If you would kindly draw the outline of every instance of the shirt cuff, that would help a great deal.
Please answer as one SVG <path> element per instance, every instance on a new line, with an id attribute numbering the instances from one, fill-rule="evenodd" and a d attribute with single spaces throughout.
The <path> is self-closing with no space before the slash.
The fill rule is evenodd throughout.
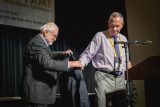
<path id="1" fill-rule="evenodd" d="M 68 69 L 70 69 L 70 65 L 68 60 Z"/>
<path id="2" fill-rule="evenodd" d="M 83 64 L 83 62 L 79 60 L 80 62 L 83 66 L 84 68 L 85 64 L 84 62 Z"/>

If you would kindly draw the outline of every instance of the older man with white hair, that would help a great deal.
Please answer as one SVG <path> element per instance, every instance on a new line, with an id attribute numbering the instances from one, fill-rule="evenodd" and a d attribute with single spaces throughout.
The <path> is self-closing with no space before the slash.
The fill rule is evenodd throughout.
<path id="1" fill-rule="evenodd" d="M 54 40 L 55 42 L 58 36 L 58 31 L 59 29 L 57 25 L 53 22 L 49 22 L 40 27 L 41 32 L 30 40 L 26 48 L 24 55 L 24 63 L 23 82 L 23 94 L 22 98 L 27 102 L 27 106 L 30 107 L 48 107 L 53 104 L 55 103 L 57 87 L 57 72 L 67 72 L 72 68 L 81 68 L 82 66 L 80 62 L 76 61 L 58 60 L 59 57 L 64 57 L 64 56 L 72 54 L 72 50 L 68 50 L 61 52 L 51 52 L 49 45 L 53 45 Z"/>
<path id="2" fill-rule="evenodd" d="M 121 44 L 115 44 L 115 41 L 122 41 L 126 42 L 127 38 L 123 35 L 120 32 L 123 27 L 124 23 L 124 20 L 122 14 L 118 12 L 113 12 L 110 16 L 108 22 L 108 29 L 97 33 L 96 34 L 88 46 L 81 55 L 82 56 L 78 59 L 85 67 L 92 60 L 93 67 L 95 68 L 95 90 L 97 98 L 98 106 L 99 107 L 125 107 L 127 106 L 125 89 L 126 87 L 125 82 L 125 78 L 124 73 L 125 75 L 126 67 L 125 50 Z M 129 69 L 131 67 L 131 63 L 128 59 L 127 65 Z M 109 95 L 112 94 L 112 97 L 109 98 L 108 95 Z M 128 54 L 128 50 L 127 48 L 127 52 Z"/>

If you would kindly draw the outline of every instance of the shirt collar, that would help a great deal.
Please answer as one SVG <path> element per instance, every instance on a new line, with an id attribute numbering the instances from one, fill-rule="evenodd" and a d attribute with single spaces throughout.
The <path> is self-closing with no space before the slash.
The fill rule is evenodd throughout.
<path id="1" fill-rule="evenodd" d="M 48 48 L 49 46 L 48 44 L 47 41 L 41 33 L 40 35 L 44 41 L 47 46 Z"/>

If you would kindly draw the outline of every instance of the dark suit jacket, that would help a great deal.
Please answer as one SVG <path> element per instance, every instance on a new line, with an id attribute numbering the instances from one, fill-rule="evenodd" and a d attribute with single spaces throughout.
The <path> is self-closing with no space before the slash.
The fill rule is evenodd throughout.
<path id="1" fill-rule="evenodd" d="M 75 69 L 70 69 L 70 71 L 68 72 L 62 72 L 60 76 L 59 77 L 59 86 L 60 94 L 62 99 L 62 103 L 67 107 L 90 107 L 90 103 L 88 93 L 87 87 L 83 76 L 82 70 L 78 68 L 73 68 Z M 66 60 L 71 60 L 71 61 L 75 60 L 74 56 L 72 55 L 69 56 L 71 57 L 65 57 Z"/>
<path id="2" fill-rule="evenodd" d="M 24 80 L 23 84 L 23 88 L 24 92 L 22 96 L 25 100 L 33 103 L 46 104 L 52 104 L 54 103 L 56 98 L 57 82 L 57 72 L 60 71 L 64 71 L 62 72 L 68 71 L 68 61 L 66 60 L 56 60 L 63 55 L 60 52 L 52 53 L 50 49 L 45 43 L 43 39 L 40 35 L 36 35 L 38 36 L 33 37 L 29 42 L 25 52 L 24 55 L 24 69 L 25 67 L 23 79 Z"/>

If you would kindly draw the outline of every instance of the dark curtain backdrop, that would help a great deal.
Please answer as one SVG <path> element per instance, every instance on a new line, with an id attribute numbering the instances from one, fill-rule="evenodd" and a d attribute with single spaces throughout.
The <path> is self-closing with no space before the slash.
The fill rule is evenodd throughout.
<path id="1" fill-rule="evenodd" d="M 59 36 L 56 42 L 51 47 L 52 50 L 64 50 L 69 49 L 73 50 L 75 58 L 78 59 L 80 53 L 84 50 L 91 40 L 95 33 L 99 31 L 104 30 L 107 28 L 107 21 L 109 16 L 111 12 L 116 11 L 120 12 L 124 15 L 125 21 L 125 25 L 121 33 L 125 35 L 127 35 L 127 26 L 126 19 L 125 4 L 124 0 L 88 0 L 55 0 L 55 21 L 57 25 L 58 25 L 60 29 Z M 2 25 L 0 25 L 0 81 L 0 97 L 13 96 L 20 96 L 21 92 L 21 82 L 23 67 L 23 63 L 22 65 L 23 59 L 23 53 L 28 42 L 31 38 L 39 32 L 38 30 L 28 29 L 10 26 Z M 94 92 L 94 72 L 91 63 L 85 68 L 85 69 L 83 73 L 87 86 L 89 92 L 92 93 Z"/>

